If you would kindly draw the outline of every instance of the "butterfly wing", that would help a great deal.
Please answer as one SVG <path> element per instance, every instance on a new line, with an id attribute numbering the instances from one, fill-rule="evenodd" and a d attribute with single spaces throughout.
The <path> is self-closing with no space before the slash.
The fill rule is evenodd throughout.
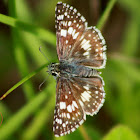
<path id="1" fill-rule="evenodd" d="M 94 27 L 91 27 L 86 29 L 78 41 L 74 44 L 73 48 L 69 54 L 69 58 L 73 58 L 73 60 L 71 60 L 76 62 L 74 63 L 78 63 L 77 64 L 91 67 L 96 68 L 104 68 L 104 67 L 106 63 L 106 52 L 105 54 L 106 48 L 105 41 L 101 33 L 98 29 Z"/>
<path id="2" fill-rule="evenodd" d="M 71 87 L 69 86 L 73 86 L 69 84 L 69 80 L 63 77 L 59 78 L 58 78 L 57 82 L 56 93 L 56 104 L 54 113 L 54 117 L 53 130 L 56 137 L 62 136 L 70 133 L 71 132 L 75 131 L 79 126 L 80 125 L 85 121 L 86 117 L 84 112 L 82 108 L 74 95 L 74 94 Z"/>
<path id="3" fill-rule="evenodd" d="M 61 2 L 57 4 L 56 9 L 56 24 L 57 44 L 57 51 L 58 57 L 60 61 L 63 60 L 73 61 L 80 65 L 89 66 L 95 68 L 102 68 L 105 66 L 106 62 L 106 52 L 105 54 L 106 48 L 105 41 L 101 33 L 97 28 L 93 27 L 87 28 L 87 23 L 84 17 L 79 13 L 78 13 L 76 9 L 71 6 Z"/>
<path id="4" fill-rule="evenodd" d="M 103 81 L 101 77 L 97 76 L 96 77 L 88 78 L 70 77 L 72 78 L 67 79 L 64 77 L 58 78 L 57 83 L 56 93 L 57 93 L 56 99 L 56 103 L 54 115 L 54 120 L 53 129 L 55 136 L 62 136 L 74 131 L 86 120 L 86 114 L 88 115 L 92 115 L 96 114 L 103 104 L 105 95 L 103 87 Z"/>
<path id="5" fill-rule="evenodd" d="M 102 106 L 104 102 L 105 98 L 105 92 L 103 86 L 104 86 L 104 82 L 102 78 L 99 76 L 94 76 L 90 78 L 73 77 L 70 80 L 70 84 L 73 86 L 71 86 L 75 96 L 78 100 L 83 109 L 86 114 L 86 115 L 90 115 L 92 116 L 97 113 Z"/>
<path id="6" fill-rule="evenodd" d="M 84 31 L 87 25 L 85 18 L 78 12 L 77 11 L 76 9 L 69 5 L 61 2 L 58 2 L 56 8 L 55 13 L 56 18 L 55 23 L 57 39 L 57 52 L 59 60 L 65 59 L 65 60 L 69 59 L 68 55 L 71 50 L 72 48 L 73 50 L 73 44 L 80 38 Z"/>

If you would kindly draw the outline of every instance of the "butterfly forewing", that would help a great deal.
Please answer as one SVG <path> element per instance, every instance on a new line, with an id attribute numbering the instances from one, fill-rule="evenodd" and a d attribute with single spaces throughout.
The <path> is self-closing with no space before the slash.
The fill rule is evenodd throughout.
<path id="1" fill-rule="evenodd" d="M 53 129 L 55 136 L 59 137 L 70 133 L 71 132 L 75 131 L 79 126 L 80 125 L 83 123 L 86 118 L 85 114 L 80 104 L 74 95 L 72 85 L 69 85 L 69 80 L 63 77 L 59 78 L 58 78 L 56 90 L 57 95 L 56 98 L 56 104 L 54 114 L 54 118 Z"/>
<path id="2" fill-rule="evenodd" d="M 67 4 L 59 2 L 56 7 L 56 25 L 57 43 L 57 51 L 59 60 L 64 59 L 69 59 L 68 55 L 71 50 L 73 49 L 73 45 L 77 42 L 83 33 L 87 26 L 87 23 L 85 19 L 76 9 L 71 6 L 70 6 Z"/>

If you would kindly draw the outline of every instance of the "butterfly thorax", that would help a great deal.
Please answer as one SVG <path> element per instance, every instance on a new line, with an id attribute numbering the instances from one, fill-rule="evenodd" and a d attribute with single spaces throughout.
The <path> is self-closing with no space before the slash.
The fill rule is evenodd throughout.
<path id="1" fill-rule="evenodd" d="M 53 63 L 48 66 L 48 70 L 49 74 L 50 74 L 56 77 L 63 77 L 68 78 L 72 76 L 75 77 L 91 77 L 96 76 L 100 74 L 100 72 L 92 68 L 83 66 L 84 65 L 79 65 L 73 62 L 69 63 L 68 61 L 60 61 L 60 63 Z"/>

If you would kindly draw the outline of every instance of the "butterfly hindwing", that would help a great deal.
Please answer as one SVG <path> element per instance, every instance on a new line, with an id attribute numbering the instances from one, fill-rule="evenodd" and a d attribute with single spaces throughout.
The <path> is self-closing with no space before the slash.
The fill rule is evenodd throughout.
<path id="1" fill-rule="evenodd" d="M 74 59 L 73 60 L 73 61 L 77 61 L 77 65 L 78 64 L 86 66 L 89 66 L 93 68 L 103 68 L 105 66 L 106 62 L 106 55 L 105 50 L 106 52 L 106 47 L 104 39 L 102 36 L 100 31 L 95 27 L 91 27 L 86 29 L 80 38 L 74 45 L 73 50 L 72 49 L 69 57 Z"/>
<path id="2" fill-rule="evenodd" d="M 74 95 L 78 100 L 80 104 L 84 110 L 84 111 L 87 115 L 91 115 L 92 116 L 97 113 L 102 106 L 104 102 L 105 94 L 104 87 L 103 89 L 104 83 L 103 79 L 99 76 L 94 76 L 90 78 L 71 77 L 70 80 L 70 84 L 72 85 L 71 87 Z"/>

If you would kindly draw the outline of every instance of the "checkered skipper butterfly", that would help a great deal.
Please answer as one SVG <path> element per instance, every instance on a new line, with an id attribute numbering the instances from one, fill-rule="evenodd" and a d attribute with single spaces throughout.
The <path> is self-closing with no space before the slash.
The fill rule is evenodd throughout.
<path id="1" fill-rule="evenodd" d="M 56 8 L 56 23 L 55 28 L 56 26 L 57 46 L 57 52 L 60 63 L 53 63 L 48 66 L 49 73 L 56 77 L 57 82 L 56 91 L 56 104 L 54 114 L 53 130 L 56 137 L 62 136 L 74 131 L 86 120 L 86 115 L 90 115 L 92 116 L 97 113 L 102 106 L 104 102 L 105 95 L 104 88 L 103 89 L 104 83 L 102 77 L 99 75 L 101 74 L 97 69 L 105 68 L 106 60 L 106 56 L 105 52 L 106 48 L 105 41 L 100 31 L 95 27 L 87 27 L 87 23 L 86 20 L 76 9 L 69 5 L 58 1 Z"/>

